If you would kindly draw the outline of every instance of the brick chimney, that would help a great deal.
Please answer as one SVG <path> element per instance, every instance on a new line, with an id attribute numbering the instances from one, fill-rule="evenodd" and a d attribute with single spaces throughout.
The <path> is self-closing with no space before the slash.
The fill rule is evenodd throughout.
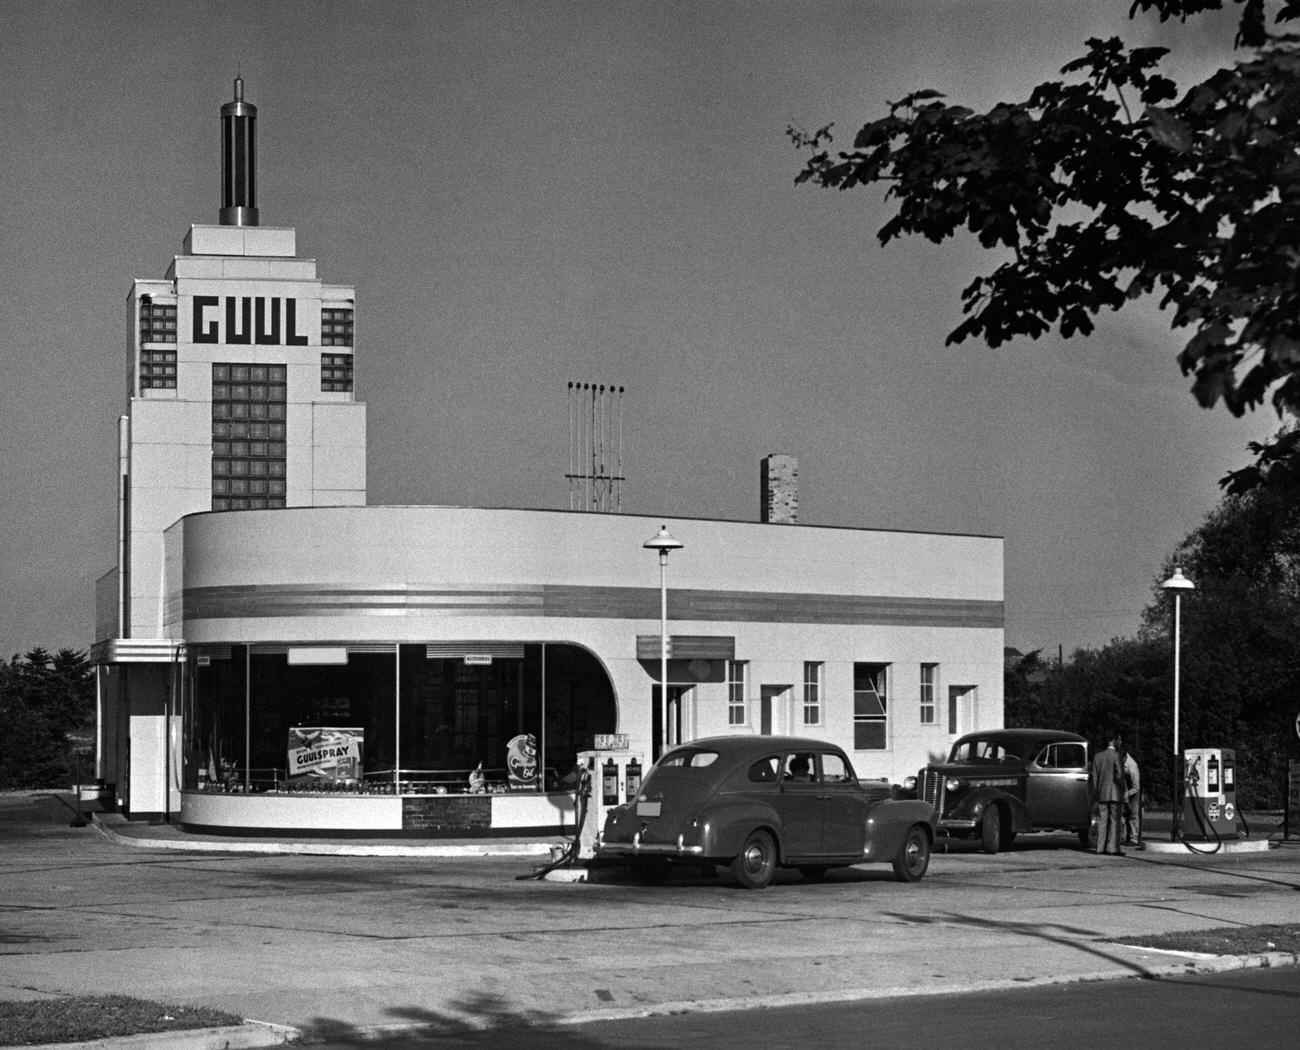
<path id="1" fill-rule="evenodd" d="M 761 522 L 773 524 L 797 524 L 798 514 L 798 462 L 795 457 L 782 454 L 772 454 L 761 460 Z"/>

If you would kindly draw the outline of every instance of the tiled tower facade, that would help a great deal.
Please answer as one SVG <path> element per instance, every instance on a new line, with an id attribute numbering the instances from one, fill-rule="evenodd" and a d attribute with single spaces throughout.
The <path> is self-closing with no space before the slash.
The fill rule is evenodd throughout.
<path id="1" fill-rule="evenodd" d="M 365 504 L 366 496 L 366 411 L 354 395 L 354 288 L 322 284 L 314 260 L 297 258 L 294 229 L 259 227 L 253 193 L 255 168 L 252 133 L 255 108 L 242 100 L 242 82 L 236 81 L 236 100 L 222 108 L 226 171 L 220 225 L 193 225 L 164 278 L 135 280 L 127 302 L 129 333 L 127 372 L 129 411 L 120 421 L 119 596 L 116 637 L 160 638 L 165 634 L 162 607 L 163 531 L 185 515 L 201 511 Z"/>

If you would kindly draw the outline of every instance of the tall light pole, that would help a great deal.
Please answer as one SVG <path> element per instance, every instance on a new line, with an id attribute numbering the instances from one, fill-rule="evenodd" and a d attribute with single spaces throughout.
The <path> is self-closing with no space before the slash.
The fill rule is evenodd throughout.
<path id="1" fill-rule="evenodd" d="M 643 548 L 658 551 L 660 574 L 660 694 L 661 727 L 660 754 L 666 751 L 669 739 L 668 722 L 668 670 L 667 599 L 667 564 L 669 552 L 683 548 L 684 544 L 673 537 L 664 525 L 654 537 L 644 543 Z"/>
<path id="2" fill-rule="evenodd" d="M 1170 831 L 1171 841 L 1177 841 L 1180 824 L 1182 795 L 1181 786 L 1183 773 L 1180 757 L 1180 675 L 1181 597 L 1183 591 L 1194 589 L 1194 583 L 1183 574 L 1180 566 L 1176 566 L 1172 575 L 1160 585 L 1164 589 L 1174 593 L 1173 663 L 1173 696 L 1172 809 Z"/>

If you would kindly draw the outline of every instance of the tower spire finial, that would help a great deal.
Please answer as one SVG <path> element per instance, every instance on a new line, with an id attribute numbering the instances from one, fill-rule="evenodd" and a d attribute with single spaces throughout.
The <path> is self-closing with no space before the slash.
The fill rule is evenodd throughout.
<path id="1" fill-rule="evenodd" d="M 244 101 L 244 85 L 242 76 L 238 71 L 234 83 L 234 99 L 221 107 L 222 139 L 222 203 L 219 215 L 220 225 L 257 226 L 259 221 L 256 203 L 256 165 L 255 142 L 256 107 Z"/>

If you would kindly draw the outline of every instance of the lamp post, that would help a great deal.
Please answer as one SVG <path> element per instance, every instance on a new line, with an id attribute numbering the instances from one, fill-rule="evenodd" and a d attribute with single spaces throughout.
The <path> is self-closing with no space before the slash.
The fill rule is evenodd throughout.
<path id="1" fill-rule="evenodd" d="M 684 544 L 673 537 L 664 525 L 655 536 L 643 544 L 643 548 L 658 551 L 660 575 L 660 699 L 661 727 L 660 754 L 666 751 L 669 739 L 668 724 L 668 674 L 667 669 L 668 655 L 667 614 L 667 564 L 669 552 L 683 548 Z"/>
<path id="2" fill-rule="evenodd" d="M 1172 807 L 1170 834 L 1171 841 L 1177 841 L 1181 816 L 1181 795 L 1182 771 L 1180 757 L 1180 671 L 1181 597 L 1183 591 L 1194 589 L 1194 583 L 1183 574 L 1181 567 L 1176 566 L 1172 575 L 1160 584 L 1163 589 L 1174 593 L 1173 663 L 1173 698 Z"/>

